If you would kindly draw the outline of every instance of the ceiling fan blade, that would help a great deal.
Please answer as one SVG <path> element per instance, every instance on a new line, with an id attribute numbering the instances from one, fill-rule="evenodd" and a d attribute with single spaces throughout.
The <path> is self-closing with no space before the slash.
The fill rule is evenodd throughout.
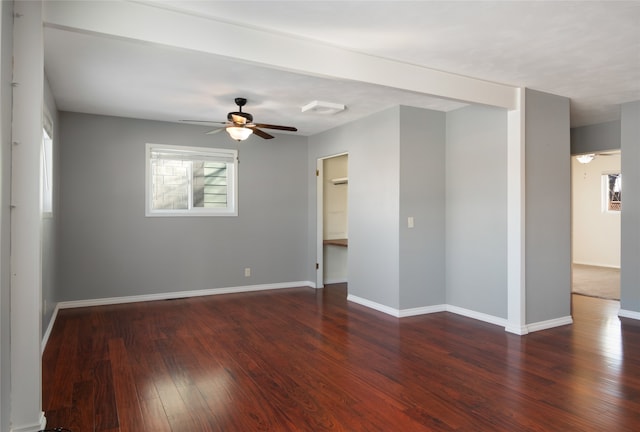
<path id="1" fill-rule="evenodd" d="M 217 128 L 219 129 L 214 129 L 208 132 L 206 132 L 206 135 L 211 135 L 219 133 L 221 131 L 225 130 L 225 128 Z"/>
<path id="2" fill-rule="evenodd" d="M 252 129 L 255 135 L 257 135 L 264 139 L 271 139 L 275 137 L 255 127 L 252 127 Z"/>
<path id="3" fill-rule="evenodd" d="M 297 128 L 288 126 L 284 126 L 265 124 L 261 124 L 259 123 L 254 125 L 257 127 L 272 129 L 297 132 Z"/>
<path id="4" fill-rule="evenodd" d="M 224 125 L 228 123 L 226 122 L 222 122 L 203 120 L 180 120 L 180 122 L 198 124 L 213 125 L 217 125 L 221 124 Z"/>

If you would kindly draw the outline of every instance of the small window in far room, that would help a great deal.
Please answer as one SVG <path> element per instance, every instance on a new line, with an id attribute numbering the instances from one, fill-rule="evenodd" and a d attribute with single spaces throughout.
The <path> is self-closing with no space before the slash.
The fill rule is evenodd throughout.
<path id="1" fill-rule="evenodd" d="M 146 216 L 237 216 L 237 150 L 147 144 L 146 151 L 147 159 L 146 172 Z"/>
<path id="2" fill-rule="evenodd" d="M 603 174 L 602 178 L 603 200 L 603 209 L 607 212 L 621 212 L 621 173 L 613 173 L 611 174 Z"/>

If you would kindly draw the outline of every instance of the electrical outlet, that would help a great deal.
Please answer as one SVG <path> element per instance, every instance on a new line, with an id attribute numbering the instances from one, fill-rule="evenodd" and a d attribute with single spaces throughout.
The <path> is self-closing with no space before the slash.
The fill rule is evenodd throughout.
<path id="1" fill-rule="evenodd" d="M 247 268 L 244 269 L 244 273 L 245 277 L 250 277 L 251 275 L 251 269 L 247 267 Z"/>

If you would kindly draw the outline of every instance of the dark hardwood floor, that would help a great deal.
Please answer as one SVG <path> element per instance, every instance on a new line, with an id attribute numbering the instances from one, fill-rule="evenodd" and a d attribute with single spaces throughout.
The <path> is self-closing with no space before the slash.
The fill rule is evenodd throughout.
<path id="1" fill-rule="evenodd" d="M 245 431 L 640 431 L 640 324 L 616 317 L 618 302 L 573 295 L 574 324 L 519 337 L 505 332 L 503 328 L 448 313 L 442 313 L 398 319 L 346 301 L 346 287 L 339 285 L 320 290 L 304 288 L 64 310 L 60 311 L 43 357 L 43 404 L 49 427 L 68 427 L 74 432 L 103 431 L 176 431 Z"/>

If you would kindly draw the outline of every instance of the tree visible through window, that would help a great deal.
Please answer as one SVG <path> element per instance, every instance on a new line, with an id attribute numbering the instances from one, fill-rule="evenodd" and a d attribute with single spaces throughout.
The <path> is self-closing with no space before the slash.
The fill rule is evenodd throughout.
<path id="1" fill-rule="evenodd" d="M 236 202 L 236 160 L 237 154 L 235 150 L 161 146 L 147 144 L 147 216 L 202 216 L 237 215 Z"/>
<path id="2" fill-rule="evenodd" d="M 606 183 L 607 189 L 606 193 L 607 205 L 607 211 L 621 211 L 621 173 L 616 173 L 614 174 L 608 174 L 604 175 Z"/>

